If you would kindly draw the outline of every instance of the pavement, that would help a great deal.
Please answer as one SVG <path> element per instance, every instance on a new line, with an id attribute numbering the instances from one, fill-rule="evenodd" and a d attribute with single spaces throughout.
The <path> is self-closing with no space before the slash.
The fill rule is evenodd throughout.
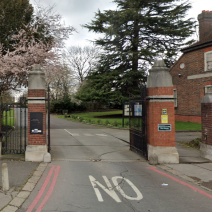
<path id="1" fill-rule="evenodd" d="M 6 163 L 8 167 L 10 190 L 6 192 L 2 191 L 2 182 L 0 181 L 0 211 L 7 212 L 15 212 L 24 202 L 28 197 L 36 185 L 45 170 L 47 163 L 27 162 L 24 161 L 24 155 L 8 155 L 0 157 L 0 165 Z M 188 142 L 196 138 L 201 138 L 201 132 L 176 132 L 176 146 L 178 150 L 180 158 L 180 164 L 161 164 L 156 166 L 166 172 L 170 173 L 191 183 L 196 184 L 206 190 L 212 191 L 212 161 L 202 158 L 199 150 L 184 146 L 181 142 Z M 124 142 L 129 143 L 129 131 L 125 130 L 106 128 L 102 128 L 103 132 L 118 138 Z M 2 175 L 2 171 L 0 167 L 0 179 Z"/>

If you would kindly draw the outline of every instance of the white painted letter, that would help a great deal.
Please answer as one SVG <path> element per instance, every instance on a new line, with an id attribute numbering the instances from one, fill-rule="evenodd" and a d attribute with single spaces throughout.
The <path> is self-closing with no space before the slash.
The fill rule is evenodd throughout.
<path id="1" fill-rule="evenodd" d="M 139 200 L 143 199 L 143 196 L 136 186 L 129 180 L 124 178 L 120 176 L 116 176 L 112 178 L 112 180 L 114 184 L 116 187 L 116 188 L 124 198 L 131 200 Z M 137 195 L 137 197 L 133 197 L 127 196 L 121 188 L 118 182 L 116 181 L 119 179 L 124 180 L 130 185 Z"/>
<path id="2" fill-rule="evenodd" d="M 107 185 L 108 189 L 96 180 L 93 176 L 89 176 L 90 181 L 93 187 L 96 194 L 97 198 L 99 202 L 103 202 L 104 201 L 101 194 L 99 190 L 96 186 L 97 185 L 101 188 L 110 196 L 117 202 L 121 202 L 121 201 L 113 189 L 112 186 L 109 181 L 107 177 L 105 176 L 103 176 L 103 178 L 105 181 Z"/>

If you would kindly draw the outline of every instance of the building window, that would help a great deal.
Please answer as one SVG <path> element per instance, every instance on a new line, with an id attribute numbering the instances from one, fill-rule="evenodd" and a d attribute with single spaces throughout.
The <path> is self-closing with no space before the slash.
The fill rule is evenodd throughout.
<path id="1" fill-rule="evenodd" d="M 210 93 L 212 93 L 212 85 L 209 85 L 205 86 L 205 94 Z"/>
<path id="2" fill-rule="evenodd" d="M 205 64 L 205 71 L 212 71 L 212 51 L 208 51 L 210 52 L 206 52 L 204 56 Z"/>
<path id="3" fill-rule="evenodd" d="M 174 89 L 174 107 L 177 107 L 177 89 Z"/>

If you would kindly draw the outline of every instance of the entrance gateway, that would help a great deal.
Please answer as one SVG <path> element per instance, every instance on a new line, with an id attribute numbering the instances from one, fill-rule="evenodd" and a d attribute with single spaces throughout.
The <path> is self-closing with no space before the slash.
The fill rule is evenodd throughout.
<path id="1" fill-rule="evenodd" d="M 26 156 L 25 160 L 36 161 L 44 161 L 44 155 L 48 155 L 47 156 L 46 162 L 49 162 L 50 158 L 50 110 L 49 93 L 48 89 L 48 99 L 45 98 L 46 92 L 46 85 L 43 73 L 39 65 L 34 65 L 33 69 L 29 75 L 29 86 L 28 99 L 24 97 L 20 97 L 20 103 L 1 103 L 1 113 L 0 134 L 1 138 L 0 143 L 0 154 L 22 154 L 26 153 L 25 156 Z M 46 110 L 48 108 L 48 120 L 48 124 L 46 127 Z M 48 106 L 46 108 L 46 100 L 48 100 Z M 47 134 L 48 131 L 48 142 L 46 142 Z"/>
<path id="2" fill-rule="evenodd" d="M 136 151 L 140 153 L 149 160 L 150 164 L 165 163 L 179 163 L 179 155 L 177 150 L 175 146 L 175 120 L 174 97 L 174 89 L 171 76 L 168 69 L 165 64 L 163 60 L 155 61 L 155 62 L 151 70 L 149 70 L 149 75 L 147 78 L 147 83 L 146 87 L 141 89 L 141 97 L 137 98 L 131 98 L 129 102 L 130 112 L 130 150 Z"/>

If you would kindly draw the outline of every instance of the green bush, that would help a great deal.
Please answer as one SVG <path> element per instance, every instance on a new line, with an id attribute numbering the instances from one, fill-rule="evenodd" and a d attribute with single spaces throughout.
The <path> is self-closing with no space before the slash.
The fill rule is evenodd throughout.
<path id="1" fill-rule="evenodd" d="M 105 122 L 106 125 L 109 125 L 110 123 L 107 119 Z"/>
<path id="2" fill-rule="evenodd" d="M 114 124 L 112 125 L 117 127 L 118 126 L 118 122 L 116 121 L 115 121 L 112 123 Z"/>
<path id="3" fill-rule="evenodd" d="M 51 101 L 50 110 L 51 113 L 62 113 L 62 110 L 68 110 L 69 112 L 78 111 L 85 111 L 86 109 L 85 104 L 81 103 L 82 104 L 77 104 L 73 102 L 72 102 L 71 98 L 67 95 L 62 98 L 58 100 L 55 100 Z"/>
<path id="4" fill-rule="evenodd" d="M 79 117 L 78 118 L 81 123 L 84 119 L 85 118 Z"/>

